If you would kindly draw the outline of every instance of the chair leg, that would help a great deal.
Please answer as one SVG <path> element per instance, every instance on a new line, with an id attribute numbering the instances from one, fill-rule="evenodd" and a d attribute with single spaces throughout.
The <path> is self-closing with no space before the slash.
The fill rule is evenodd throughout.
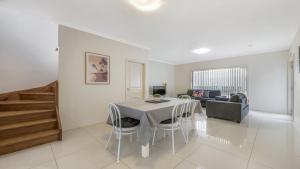
<path id="1" fill-rule="evenodd" d="M 163 136 L 165 139 L 166 135 L 166 131 L 164 129 L 164 136 Z"/>
<path id="2" fill-rule="evenodd" d="M 175 141 L 174 136 L 174 129 L 172 129 L 172 152 L 174 156 L 175 154 L 175 146 L 174 139 Z"/>
<path id="3" fill-rule="evenodd" d="M 119 133 L 119 141 L 118 146 L 117 159 L 117 163 L 119 163 L 120 157 L 120 153 L 121 139 L 121 133 Z"/>
<path id="4" fill-rule="evenodd" d="M 113 134 L 113 131 L 112 131 L 107 141 L 105 148 L 107 148 Z"/>
<path id="5" fill-rule="evenodd" d="M 139 140 L 139 137 L 140 127 L 138 127 L 136 132 L 137 140 Z"/>
<path id="6" fill-rule="evenodd" d="M 157 129 L 155 126 L 154 131 L 152 141 L 152 145 L 154 145 L 156 135 Z"/>
<path id="7" fill-rule="evenodd" d="M 133 134 L 130 134 L 130 143 L 134 142 L 133 141 Z"/>
<path id="8" fill-rule="evenodd" d="M 180 126 L 181 131 L 184 138 L 186 144 L 187 144 L 187 140 L 185 135 L 184 130 L 182 126 Z"/>
<path id="9" fill-rule="evenodd" d="M 189 136 L 188 123 L 187 122 L 189 121 L 185 120 L 184 123 L 185 121 L 185 125 L 186 139 L 187 143 L 188 142 Z"/>

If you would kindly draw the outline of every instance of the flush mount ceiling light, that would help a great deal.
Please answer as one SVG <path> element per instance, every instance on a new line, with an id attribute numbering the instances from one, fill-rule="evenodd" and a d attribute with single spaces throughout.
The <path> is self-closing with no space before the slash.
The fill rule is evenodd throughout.
<path id="1" fill-rule="evenodd" d="M 211 51 L 211 49 L 207 48 L 199 48 L 192 51 L 192 52 L 196 54 L 200 54 L 198 55 L 202 54 L 205 54 Z"/>
<path id="2" fill-rule="evenodd" d="M 143 11 L 153 11 L 161 7 L 162 3 L 162 1 L 160 0 L 128 0 L 130 4 L 134 6 L 137 9 Z"/>

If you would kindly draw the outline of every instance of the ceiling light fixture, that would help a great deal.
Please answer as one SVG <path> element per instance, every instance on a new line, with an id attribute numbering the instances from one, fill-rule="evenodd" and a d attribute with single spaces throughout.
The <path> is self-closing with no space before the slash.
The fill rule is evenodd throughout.
<path id="1" fill-rule="evenodd" d="M 137 9 L 143 11 L 153 11 L 161 7 L 162 3 L 161 0 L 128 0 L 131 5 L 132 5 Z"/>
<path id="2" fill-rule="evenodd" d="M 192 51 L 192 52 L 196 54 L 203 54 L 207 53 L 211 51 L 211 49 L 207 48 L 199 48 Z"/>

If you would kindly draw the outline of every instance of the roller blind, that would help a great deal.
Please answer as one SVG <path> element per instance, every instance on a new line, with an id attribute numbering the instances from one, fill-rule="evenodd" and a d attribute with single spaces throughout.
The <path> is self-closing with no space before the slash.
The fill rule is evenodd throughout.
<path id="1" fill-rule="evenodd" d="M 247 68 L 245 67 L 236 67 L 232 68 L 210 69 L 205 70 L 201 70 L 193 71 L 192 74 L 192 87 L 193 89 L 214 90 L 220 90 L 222 94 L 228 96 L 232 93 L 236 93 L 241 92 L 247 94 Z"/>

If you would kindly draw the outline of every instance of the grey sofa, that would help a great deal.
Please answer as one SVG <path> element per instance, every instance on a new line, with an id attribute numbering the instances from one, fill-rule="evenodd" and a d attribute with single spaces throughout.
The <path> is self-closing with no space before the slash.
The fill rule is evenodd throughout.
<path id="1" fill-rule="evenodd" d="M 189 95 L 192 99 L 199 100 L 200 100 L 202 107 L 206 107 L 206 102 L 210 100 L 215 100 L 216 96 L 221 96 L 221 91 L 219 90 L 208 90 L 194 89 L 190 89 L 186 92 L 188 93 L 182 94 L 178 94 L 177 96 L 179 97 L 181 95 Z M 202 97 L 193 97 L 194 90 L 195 91 L 202 91 L 204 92 L 204 96 Z"/>
<path id="2" fill-rule="evenodd" d="M 229 100 L 230 101 L 226 101 L 212 100 L 206 102 L 206 115 L 209 117 L 218 118 L 233 121 L 239 123 L 246 117 L 249 111 L 249 106 L 247 98 L 244 94 L 239 93 L 237 94 L 232 94 Z"/>

